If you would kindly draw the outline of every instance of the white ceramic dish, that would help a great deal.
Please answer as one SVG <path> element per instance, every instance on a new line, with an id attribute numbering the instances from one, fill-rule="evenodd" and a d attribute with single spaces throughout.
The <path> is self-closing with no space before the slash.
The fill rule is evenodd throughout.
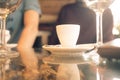
<path id="1" fill-rule="evenodd" d="M 17 46 L 17 44 L 8 44 L 6 45 L 8 49 L 8 53 L 5 55 L 3 56 L 10 58 L 18 57 L 19 55 L 19 54 L 16 48 Z M 3 55 L 2 53 L 1 55 Z"/>
<path id="2" fill-rule="evenodd" d="M 69 52 L 74 53 L 79 52 L 83 52 L 93 49 L 95 46 L 95 44 L 80 44 L 78 45 L 74 46 L 76 47 L 63 47 L 60 45 L 46 45 L 42 46 L 43 48 L 44 49 L 49 51 L 53 53 L 58 52 L 58 53 L 61 52 L 65 53 Z"/>
<path id="3" fill-rule="evenodd" d="M 89 55 L 86 59 L 84 55 L 86 51 L 93 50 L 95 46 L 95 44 L 78 44 L 80 45 L 76 45 L 76 47 L 63 47 L 60 45 L 45 45 L 42 47 L 46 50 L 51 52 L 51 55 L 47 57 L 43 58 L 43 61 L 46 63 L 55 64 L 59 64 L 63 63 L 68 64 L 66 63 L 71 64 L 80 64 L 89 63 L 91 60 L 91 58 L 89 58 Z"/>
<path id="4" fill-rule="evenodd" d="M 17 47 L 17 44 L 7 44 L 7 47 L 10 48 Z"/>

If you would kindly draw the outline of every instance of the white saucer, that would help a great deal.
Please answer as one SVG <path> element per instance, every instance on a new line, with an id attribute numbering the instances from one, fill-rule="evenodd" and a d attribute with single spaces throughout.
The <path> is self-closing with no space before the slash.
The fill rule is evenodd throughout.
<path id="1" fill-rule="evenodd" d="M 12 48 L 17 47 L 17 44 L 13 43 L 15 44 L 7 44 L 5 45 L 9 48 Z"/>
<path id="2" fill-rule="evenodd" d="M 63 47 L 60 45 L 45 45 L 44 44 L 43 49 L 47 50 L 51 52 L 51 55 L 47 57 L 43 58 L 43 62 L 53 64 L 59 64 L 63 63 L 68 64 L 66 63 L 70 64 L 68 63 L 73 64 L 78 64 L 89 63 L 91 60 L 88 55 L 87 59 L 84 55 L 86 53 L 84 52 L 94 49 L 95 45 L 96 44 L 78 44 L 80 45 L 76 45 L 76 47 Z"/>
<path id="3" fill-rule="evenodd" d="M 7 44 L 6 47 L 7 45 L 7 50 L 6 54 L 2 54 L 1 52 L 0 57 L 1 57 L 14 58 L 19 56 L 19 53 L 16 48 L 17 46 L 17 44 Z"/>
<path id="4" fill-rule="evenodd" d="M 94 48 L 95 46 L 95 44 L 78 44 L 80 45 L 76 45 L 75 47 L 63 47 L 60 45 L 45 45 L 43 47 L 42 45 L 43 49 L 50 51 L 50 52 L 54 53 L 58 52 L 56 53 L 68 53 L 66 52 L 71 53 L 76 53 L 80 52 L 78 53 L 88 51 Z"/>
<path id="5" fill-rule="evenodd" d="M 17 44 L 13 43 L 15 44 L 7 44 L 7 47 L 10 48 L 17 47 Z"/>

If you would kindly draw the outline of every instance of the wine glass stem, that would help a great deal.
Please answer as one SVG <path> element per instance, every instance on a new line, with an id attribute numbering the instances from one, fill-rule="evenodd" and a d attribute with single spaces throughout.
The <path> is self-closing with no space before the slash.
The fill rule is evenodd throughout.
<path id="1" fill-rule="evenodd" d="M 6 46 L 5 35 L 6 22 L 6 17 L 1 17 L 1 35 L 0 33 L 1 39 L 1 43 L 2 47 L 5 47 Z"/>
<path id="2" fill-rule="evenodd" d="M 103 80 L 102 76 L 100 72 L 99 67 L 97 67 L 96 74 L 96 80 Z"/>
<path id="3" fill-rule="evenodd" d="M 102 12 L 96 12 L 96 32 L 97 30 L 96 34 L 97 40 L 97 45 L 98 47 L 103 44 L 103 35 L 102 22 Z"/>
<path id="4" fill-rule="evenodd" d="M 4 80 L 5 80 L 5 65 L 3 63 L 1 66 L 1 79 Z"/>

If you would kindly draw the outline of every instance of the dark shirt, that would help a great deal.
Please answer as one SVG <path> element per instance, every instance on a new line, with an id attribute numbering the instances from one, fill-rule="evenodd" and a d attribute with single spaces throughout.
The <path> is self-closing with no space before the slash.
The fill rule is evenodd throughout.
<path id="1" fill-rule="evenodd" d="M 77 44 L 86 43 L 95 43 L 96 41 L 96 16 L 94 11 L 87 7 L 85 3 L 83 2 L 76 2 L 76 3 L 65 5 L 61 10 L 58 17 L 57 24 L 57 25 L 60 24 L 79 24 L 80 26 L 80 34 L 78 39 Z M 110 9 L 106 9 L 104 13 L 103 14 L 103 34 L 104 42 L 109 41 L 113 39 L 112 31 L 113 27 L 113 17 Z M 56 30 L 54 30 L 53 33 L 53 43 L 50 44 L 59 44 L 59 41 L 56 34 Z M 64 37 L 64 34 L 63 35 Z"/>

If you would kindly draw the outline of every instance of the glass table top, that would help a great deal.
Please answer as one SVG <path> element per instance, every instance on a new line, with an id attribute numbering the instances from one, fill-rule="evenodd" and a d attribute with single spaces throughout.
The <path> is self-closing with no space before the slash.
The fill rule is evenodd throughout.
<path id="1" fill-rule="evenodd" d="M 56 80 L 57 69 L 58 69 L 59 64 L 44 63 L 43 60 L 45 58 L 50 56 L 51 54 L 51 53 L 41 48 L 35 48 L 34 51 L 37 56 L 37 57 L 39 61 L 39 66 L 38 64 L 39 69 L 39 73 L 33 73 L 28 71 L 28 74 L 24 74 L 25 72 L 25 67 L 21 60 L 21 57 L 19 56 L 11 59 L 9 63 L 7 64 L 6 65 L 6 72 L 5 77 L 6 75 L 6 80 Z M 112 57 L 114 58 L 103 56 L 99 58 L 103 59 L 102 60 L 99 65 L 96 66 L 94 63 L 87 63 L 81 64 L 77 64 L 78 67 L 80 72 L 80 76 L 81 80 L 97 80 L 96 77 L 97 71 L 98 69 L 101 75 L 101 79 L 104 80 L 120 80 L 120 59 L 118 58 L 116 58 Z M 15 49 L 17 48 L 12 48 Z"/>

